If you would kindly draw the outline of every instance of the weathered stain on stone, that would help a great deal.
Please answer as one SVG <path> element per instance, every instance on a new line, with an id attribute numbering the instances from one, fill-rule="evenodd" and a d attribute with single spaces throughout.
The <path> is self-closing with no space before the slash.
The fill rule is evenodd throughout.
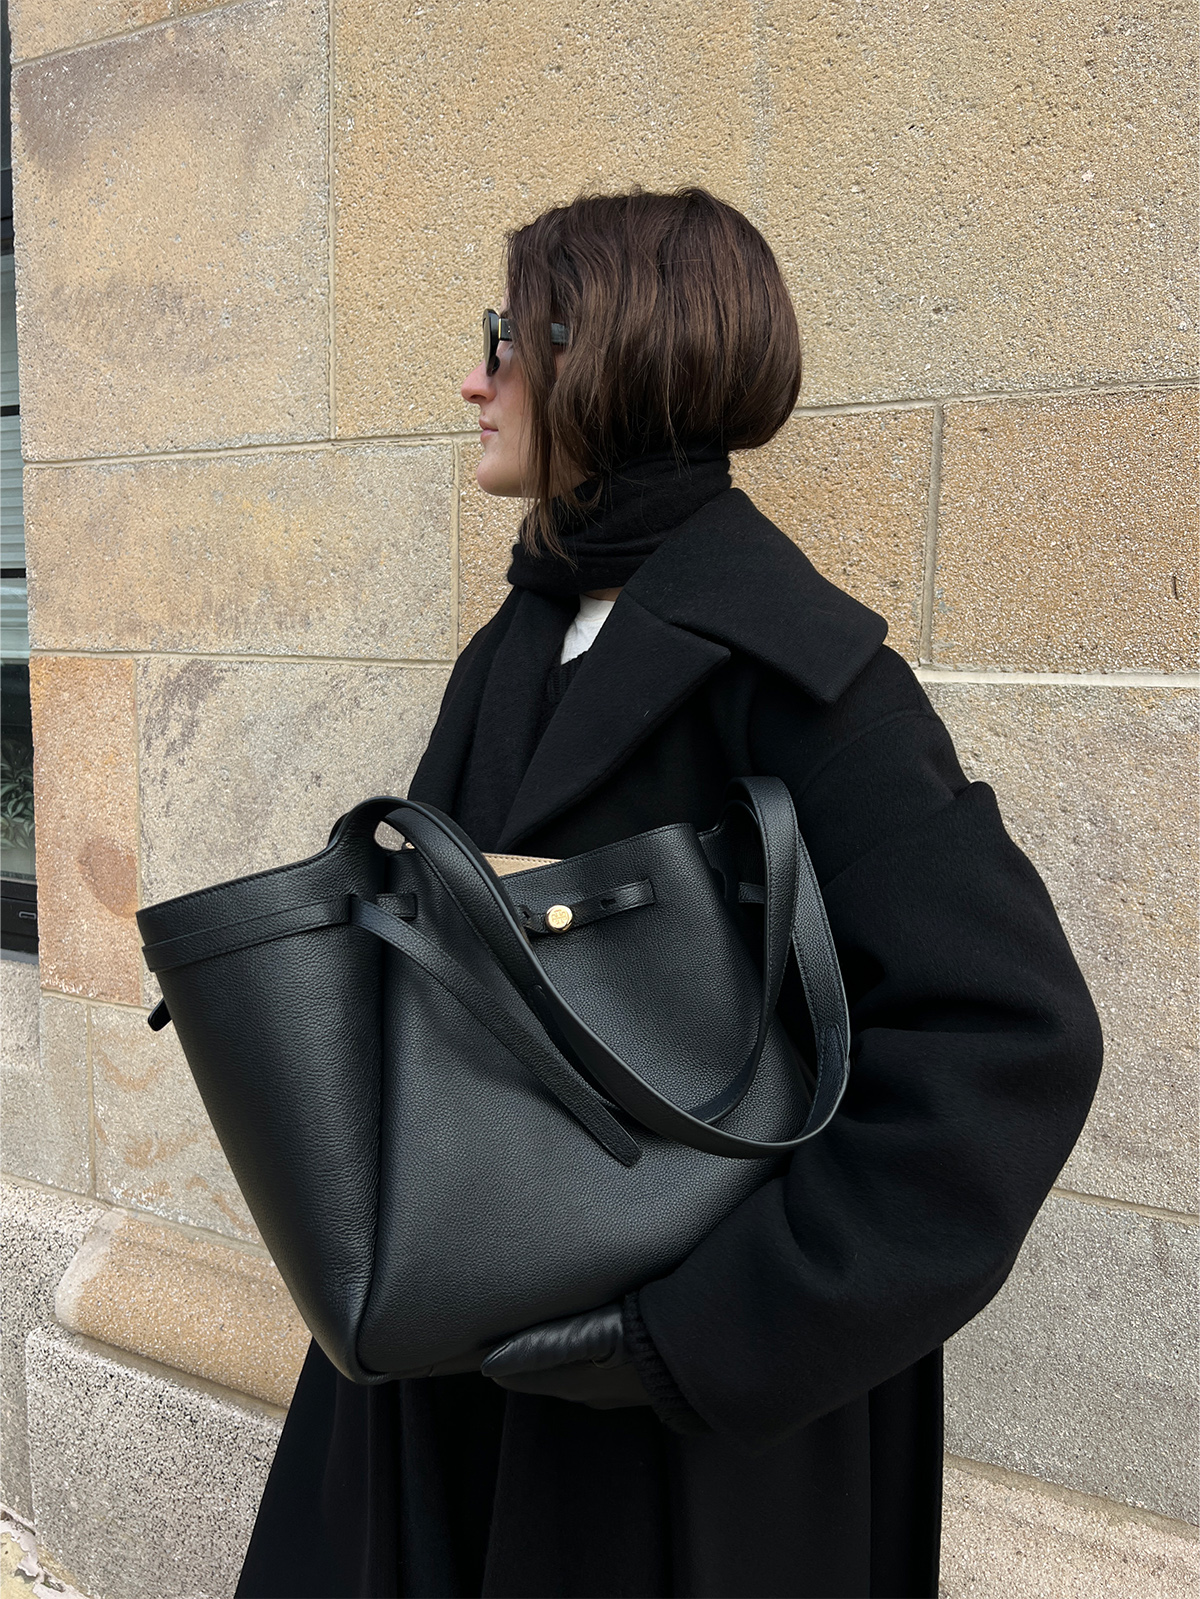
<path id="1" fill-rule="evenodd" d="M 159 1215 L 167 1220 L 197 1226 L 245 1240 L 258 1241 L 258 1235 L 215 1136 L 173 1028 L 154 1034 L 147 1028 L 144 1011 L 94 1004 L 91 1009 L 96 1152 L 96 1189 L 98 1197 Z"/>
<path id="2" fill-rule="evenodd" d="M 202 1203 L 212 1206 L 225 1220 L 228 1225 L 223 1229 L 230 1237 L 241 1238 L 246 1236 L 246 1206 L 240 1195 L 232 1198 L 227 1188 L 219 1187 L 195 1172 L 185 1180 L 184 1186 L 187 1191 Z"/>
<path id="3" fill-rule="evenodd" d="M 137 739 L 132 662 L 126 659 L 35 655 L 31 662 L 35 795 L 38 829 L 39 962 L 43 987 L 138 1004 L 142 990 L 140 942 L 132 914 L 136 898 L 137 818 Z"/>
<path id="4" fill-rule="evenodd" d="M 346 663 L 233 662 L 210 680 L 201 715 L 185 708 L 177 723 L 166 706 L 182 668 L 180 661 L 154 656 L 139 664 L 139 702 L 154 711 L 144 720 L 141 762 L 144 894 L 150 903 L 314 853 L 323 846 L 336 817 L 369 794 L 403 793 L 429 734 L 449 669 Z"/>
<path id="5" fill-rule="evenodd" d="M 152 744 L 161 748 L 163 760 L 178 766 L 201 731 L 206 719 L 206 708 L 224 680 L 238 670 L 233 663 L 199 658 L 169 663 L 172 669 L 156 676 L 151 692 L 143 691 L 139 697 L 140 734 L 143 748 Z"/>
<path id="6" fill-rule="evenodd" d="M 128 1141 L 124 1144 L 121 1155 L 124 1164 L 132 1171 L 146 1171 L 164 1161 L 173 1160 L 196 1143 L 200 1135 L 195 1129 L 171 1137 L 149 1136 Z"/>
<path id="7" fill-rule="evenodd" d="M 22 292 L 18 304 L 23 386 L 23 447 L 31 460 L 323 436 L 328 426 L 326 351 L 328 252 L 324 140 L 327 72 L 325 7 L 300 0 L 282 4 L 225 6 L 211 13 L 27 64 L 14 74 L 14 170 Z"/>
<path id="8" fill-rule="evenodd" d="M 166 1052 L 162 1050 L 143 1050 L 134 1055 L 118 1046 L 110 1049 L 98 1040 L 93 1046 L 93 1064 L 95 1072 L 115 1087 L 128 1092 L 142 1092 L 160 1081 L 167 1064 Z M 137 1061 L 131 1069 L 130 1060 Z"/>
<path id="9" fill-rule="evenodd" d="M 131 917 L 137 909 L 137 862 L 133 851 L 116 840 L 104 837 L 92 837 L 85 842 L 77 857 L 81 877 L 98 901 L 116 916 Z"/>

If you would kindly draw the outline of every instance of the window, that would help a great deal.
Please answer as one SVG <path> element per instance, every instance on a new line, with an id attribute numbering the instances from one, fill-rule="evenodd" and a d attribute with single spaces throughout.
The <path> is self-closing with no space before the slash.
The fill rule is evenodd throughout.
<path id="1" fill-rule="evenodd" d="M 0 948 L 27 953 L 37 952 L 37 936 L 33 800 L 33 752 L 29 684 L 29 650 L 16 330 L 9 83 L 10 45 L 6 14 L 3 27 L 2 186 L 2 231 L 0 235 Z"/>

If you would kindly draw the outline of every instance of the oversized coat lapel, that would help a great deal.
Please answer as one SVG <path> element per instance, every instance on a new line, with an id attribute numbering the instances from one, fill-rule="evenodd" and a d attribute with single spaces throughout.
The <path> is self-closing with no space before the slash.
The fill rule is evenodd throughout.
<path id="1" fill-rule="evenodd" d="M 659 619 L 624 591 L 594 643 L 587 652 L 535 752 L 510 811 L 498 847 L 507 850 L 593 789 L 628 758 L 632 751 L 731 654 L 728 648 Z"/>
<path id="2" fill-rule="evenodd" d="M 518 589 L 512 621 L 495 654 L 479 706 L 473 743 L 467 754 L 455 810 L 460 825 L 483 849 L 495 848 L 538 743 L 538 732 L 548 675 L 559 656 L 564 636 L 575 607 L 573 602 Z"/>
<path id="3" fill-rule="evenodd" d="M 701 508 L 649 558 L 627 584 L 541 740 L 517 790 L 497 847 L 511 848 L 605 781 L 659 725 L 737 650 L 782 674 L 810 697 L 829 704 L 836 700 L 884 641 L 886 622 L 822 577 L 802 553 L 738 490 L 730 489 Z M 521 591 L 513 591 L 492 621 L 470 642 L 452 676 L 441 713 L 409 792 L 453 812 L 491 669 L 521 602 Z"/>
<path id="4" fill-rule="evenodd" d="M 433 730 L 407 791 L 410 797 L 452 813 L 492 664 L 514 617 L 519 598 L 518 590 L 512 590 L 491 620 L 473 636 L 459 656 L 446 687 Z"/>

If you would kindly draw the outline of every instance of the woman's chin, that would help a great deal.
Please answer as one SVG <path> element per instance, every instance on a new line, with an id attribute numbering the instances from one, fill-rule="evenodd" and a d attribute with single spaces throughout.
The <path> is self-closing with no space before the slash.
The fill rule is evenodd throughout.
<path id="1" fill-rule="evenodd" d="M 516 474 L 508 473 L 485 458 L 476 467 L 476 481 L 479 488 L 487 494 L 500 497 L 519 497 L 523 492 L 519 478 Z"/>

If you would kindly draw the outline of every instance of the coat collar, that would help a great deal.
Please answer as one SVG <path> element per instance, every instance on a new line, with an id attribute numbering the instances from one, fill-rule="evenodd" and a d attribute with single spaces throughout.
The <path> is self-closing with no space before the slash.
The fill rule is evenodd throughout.
<path id="1" fill-rule="evenodd" d="M 760 512 L 742 490 L 731 489 L 706 504 L 644 563 L 623 591 L 667 623 L 719 641 L 752 656 L 783 674 L 811 697 L 830 704 L 837 700 L 883 643 L 888 627 L 884 619 L 822 577 L 803 553 Z"/>
<path id="2" fill-rule="evenodd" d="M 537 748 L 509 814 L 499 847 L 509 849 L 601 784 L 665 718 L 737 649 L 781 673 L 808 695 L 826 704 L 836 701 L 879 648 L 886 636 L 887 622 L 820 576 L 804 555 L 738 490 L 730 489 L 701 508 L 647 560 L 626 585 Z"/>

